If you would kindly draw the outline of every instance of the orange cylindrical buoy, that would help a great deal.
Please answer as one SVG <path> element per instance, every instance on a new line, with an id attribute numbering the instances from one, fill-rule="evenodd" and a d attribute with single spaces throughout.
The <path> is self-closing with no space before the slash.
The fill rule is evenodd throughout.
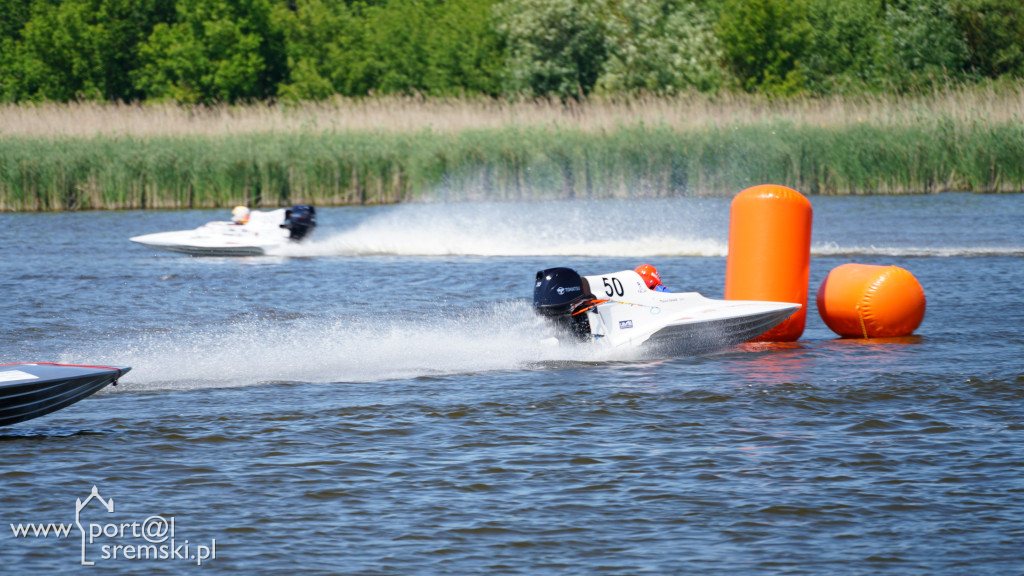
<path id="1" fill-rule="evenodd" d="M 924 316 L 926 304 L 925 294 L 918 280 L 908 271 L 897 266 L 883 266 L 849 263 L 834 268 L 822 282 L 817 292 L 816 301 L 819 313 L 827 326 L 842 337 L 855 338 L 885 338 L 907 336 L 919 326 Z"/>
<path id="2" fill-rule="evenodd" d="M 725 300 L 760 300 L 799 303 L 803 306 L 785 321 L 755 340 L 762 341 L 795 341 L 801 336 L 805 326 L 809 275 L 812 214 L 811 204 L 801 193 L 787 187 L 778 185 L 758 185 L 740 192 L 732 201 L 731 208 L 725 288 Z"/>

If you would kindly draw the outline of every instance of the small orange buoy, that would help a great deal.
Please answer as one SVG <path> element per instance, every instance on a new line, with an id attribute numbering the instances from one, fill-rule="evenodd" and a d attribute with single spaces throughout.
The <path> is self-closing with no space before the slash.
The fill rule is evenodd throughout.
<path id="1" fill-rule="evenodd" d="M 795 190 L 780 185 L 761 185 L 749 188 L 739 193 L 731 203 L 729 239 L 725 286 L 725 300 L 758 300 L 799 303 L 803 306 L 785 321 L 755 341 L 795 341 L 801 336 L 805 326 L 810 263 L 812 208 L 808 199 Z"/>
<path id="2" fill-rule="evenodd" d="M 827 326 L 842 337 L 855 338 L 885 338 L 910 335 L 920 324 L 924 316 L 926 304 L 925 294 L 919 282 L 909 271 L 896 266 L 883 266 L 849 263 L 834 268 L 822 282 L 817 292 L 816 301 L 819 313 Z"/>

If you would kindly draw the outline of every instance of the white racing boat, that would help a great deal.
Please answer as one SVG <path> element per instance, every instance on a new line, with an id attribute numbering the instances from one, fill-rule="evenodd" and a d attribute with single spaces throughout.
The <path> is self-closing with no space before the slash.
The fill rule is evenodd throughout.
<path id="1" fill-rule="evenodd" d="M 117 380 L 132 368 L 128 367 L 86 366 L 45 363 L 20 363 L 16 364 L 0 364 L 0 427 L 39 417 L 71 405 L 93 394 L 109 384 L 117 385 Z"/>
<path id="2" fill-rule="evenodd" d="M 296 205 L 291 208 L 268 211 L 246 211 L 247 219 L 242 223 L 231 221 L 217 221 L 208 223 L 194 230 L 190 230 L 156 233 L 132 237 L 131 241 L 153 248 L 196 256 L 257 256 L 272 253 L 274 249 L 305 239 L 316 226 L 316 216 L 314 207 L 310 205 Z"/>
<path id="3" fill-rule="evenodd" d="M 537 272 L 533 301 L 535 310 L 556 325 L 561 337 L 579 341 L 594 341 L 613 347 L 644 347 L 658 354 L 670 356 L 708 352 L 756 338 L 782 322 L 800 308 L 800 304 L 762 301 L 718 300 L 706 298 L 696 292 L 676 293 L 651 291 L 638 273 L 632 270 L 582 277 L 574 270 L 567 268 L 553 268 Z"/>

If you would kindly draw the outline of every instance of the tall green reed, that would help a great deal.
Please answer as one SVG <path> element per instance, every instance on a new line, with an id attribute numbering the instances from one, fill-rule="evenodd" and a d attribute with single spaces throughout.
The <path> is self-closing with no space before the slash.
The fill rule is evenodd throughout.
<path id="1" fill-rule="evenodd" d="M 771 183 L 786 185 L 809 194 L 895 194 L 963 190 L 979 192 L 1024 192 L 1024 125 L 1017 122 L 955 121 L 947 117 L 924 117 L 914 123 L 816 126 L 783 118 L 733 126 L 711 126 L 685 131 L 654 124 L 588 131 L 558 126 L 504 127 L 441 133 L 425 130 L 409 132 L 287 132 L 220 135 L 55 137 L 11 136 L 0 138 L 0 210 L 48 210 L 223 207 L 238 204 L 269 207 L 301 203 L 336 205 L 391 203 L 425 198 L 518 200 L 523 199 L 731 195 L 751 185 Z"/>

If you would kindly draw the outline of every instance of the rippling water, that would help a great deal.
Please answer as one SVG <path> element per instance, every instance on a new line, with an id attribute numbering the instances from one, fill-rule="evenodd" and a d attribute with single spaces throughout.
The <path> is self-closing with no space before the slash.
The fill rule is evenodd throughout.
<path id="1" fill-rule="evenodd" d="M 0 214 L 1 362 L 40 361 L 130 365 L 134 369 L 117 385 L 62 411 L 0 430 L 0 566 L 26 574 L 104 570 L 121 573 L 208 573 L 455 574 L 692 574 L 1024 574 L 1024 249 L 1024 196 L 812 197 L 814 222 L 808 326 L 800 342 L 789 344 L 748 344 L 707 356 L 666 359 L 542 345 L 547 328 L 529 310 L 534 272 L 560 264 L 593 274 L 653 263 L 671 288 L 723 296 L 729 203 L 722 199 L 438 204 L 322 209 L 313 242 L 276 257 L 192 258 L 145 249 L 126 240 L 136 234 L 186 228 L 227 216 L 221 211 Z M 812 296 L 830 269 L 847 262 L 900 265 L 918 277 L 929 299 L 926 318 L 913 338 L 869 341 L 839 340 L 820 322 Z M 173 522 L 177 556 L 138 559 L 139 549 L 108 548 L 172 542 L 131 534 L 153 517 Z M 85 528 L 65 536 L 16 536 L 11 525 L 70 523 L 93 487 L 115 510 L 91 504 L 81 514 Z M 81 536 L 94 526 L 121 532 Z M 199 568 L 190 556 L 214 552 Z"/>

